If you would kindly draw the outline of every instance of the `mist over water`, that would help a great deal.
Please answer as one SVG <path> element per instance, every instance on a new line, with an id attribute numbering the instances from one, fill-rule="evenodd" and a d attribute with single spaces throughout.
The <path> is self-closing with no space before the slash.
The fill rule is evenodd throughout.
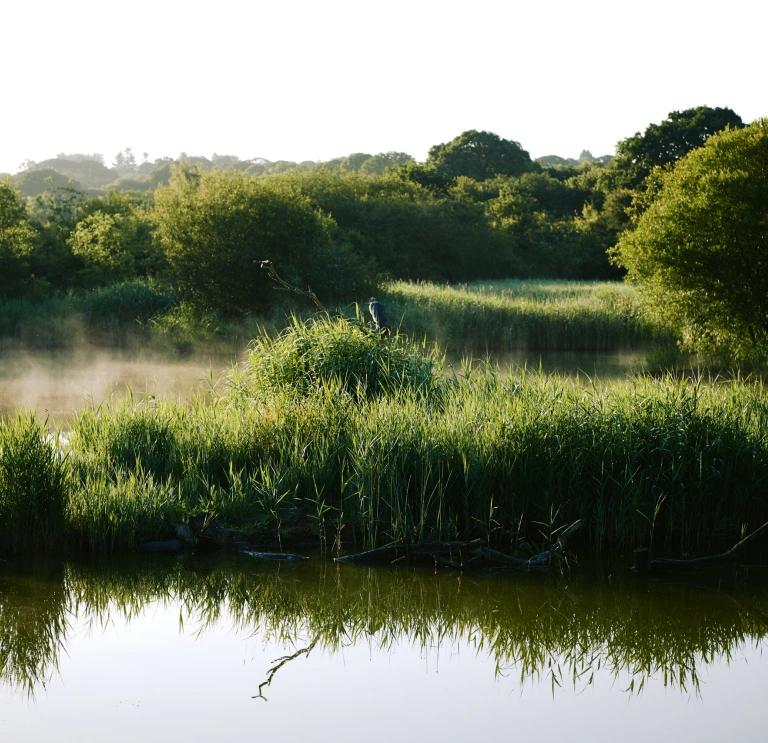
<path id="1" fill-rule="evenodd" d="M 19 410 L 36 410 L 39 415 L 48 416 L 55 422 L 62 422 L 85 404 L 99 404 L 113 396 L 131 394 L 186 399 L 206 393 L 238 360 L 238 354 L 220 351 L 200 351 L 188 356 L 158 352 L 151 349 L 124 351 L 101 348 L 83 347 L 77 350 L 5 350 L 0 355 L 0 416 L 7 416 Z M 449 353 L 446 360 L 446 371 L 461 372 L 462 358 L 488 359 L 506 374 L 525 366 L 531 373 L 541 368 L 543 372 L 607 380 L 624 377 L 645 367 L 644 352 L 593 352 L 518 350 L 488 355 Z"/>
<path id="2" fill-rule="evenodd" d="M 238 359 L 234 356 L 198 354 L 190 357 L 157 354 L 150 350 L 126 352 L 85 347 L 76 351 L 54 351 L 24 350 L 4 351 L 0 357 L 0 416 L 6 416 L 18 410 L 35 410 L 59 423 L 87 403 L 97 405 L 113 396 L 128 394 L 166 396 L 183 399 L 205 393 Z"/>

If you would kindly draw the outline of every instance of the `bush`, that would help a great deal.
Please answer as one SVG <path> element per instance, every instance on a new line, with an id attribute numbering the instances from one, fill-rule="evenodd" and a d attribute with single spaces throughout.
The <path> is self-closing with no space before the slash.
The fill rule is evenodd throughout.
<path id="1" fill-rule="evenodd" d="M 764 360 L 768 354 L 768 162 L 768 120 L 763 119 L 744 129 L 728 130 L 711 137 L 704 146 L 680 160 L 672 170 L 659 175 L 659 190 L 647 210 L 639 217 L 636 231 L 624 233 L 615 251 L 614 260 L 627 268 L 629 280 L 641 286 L 653 311 L 658 315 L 680 325 L 688 346 L 701 351 L 724 351 L 736 360 L 756 356 Z"/>
<path id="2" fill-rule="evenodd" d="M 358 398 L 369 398 L 400 389 L 411 389 L 427 393 L 437 389 L 440 360 L 435 353 L 428 353 L 403 338 L 382 338 L 379 333 L 364 326 L 339 319 L 326 319 L 306 322 L 294 319 L 291 326 L 277 339 L 262 338 L 255 341 L 248 355 L 247 387 L 254 392 L 288 390 L 304 394 L 331 384 L 338 384 L 341 390 Z"/>

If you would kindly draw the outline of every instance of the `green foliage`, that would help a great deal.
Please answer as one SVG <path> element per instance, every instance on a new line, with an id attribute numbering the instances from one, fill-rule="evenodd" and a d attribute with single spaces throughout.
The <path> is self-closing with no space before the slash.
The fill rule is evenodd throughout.
<path id="1" fill-rule="evenodd" d="M 67 242 L 74 256 L 80 259 L 83 265 L 78 275 L 81 286 L 93 286 L 123 282 L 141 276 L 159 275 L 164 265 L 162 258 L 153 240 L 150 215 L 144 205 L 127 195 L 113 190 L 104 198 L 95 198 L 81 204 L 78 209 L 77 222 L 69 236 Z"/>
<path id="2" fill-rule="evenodd" d="M 321 319 L 305 322 L 294 318 L 290 327 L 274 340 L 267 337 L 255 340 L 249 352 L 245 385 L 255 396 L 289 390 L 304 395 L 329 387 L 357 398 L 369 398 L 400 390 L 410 390 L 428 394 L 436 388 L 441 362 L 435 352 L 429 353 L 404 338 L 382 338 L 379 332 L 362 325 L 341 319 Z"/>
<path id="3" fill-rule="evenodd" d="M 536 281 L 501 280 L 451 286 L 428 283 L 394 282 L 387 284 L 382 297 L 386 304 L 393 328 L 403 325 L 413 337 L 423 337 L 462 353 L 480 353 L 518 349 L 607 350 L 644 348 L 658 342 L 669 342 L 669 337 L 642 308 L 639 294 L 635 289 L 619 282 Z"/>
<path id="4" fill-rule="evenodd" d="M 680 326 L 689 346 L 702 351 L 723 351 L 738 360 L 755 354 L 763 362 L 768 354 L 768 166 L 768 121 L 761 120 L 744 129 L 734 129 L 712 136 L 703 147 L 690 153 L 672 169 L 659 175 L 659 186 L 653 202 L 639 218 L 635 231 L 623 233 L 613 258 L 628 269 L 628 278 L 642 287 L 651 308 L 661 317 Z"/>
<path id="5" fill-rule="evenodd" d="M 450 177 L 467 176 L 479 182 L 498 175 L 517 176 L 527 172 L 539 170 L 539 166 L 531 161 L 529 154 L 517 142 L 506 140 L 490 132 L 470 130 L 463 133 L 448 143 L 436 145 L 430 149 L 426 165 L 435 167 L 438 172 Z"/>
<path id="6" fill-rule="evenodd" d="M 331 238 L 333 222 L 315 210 L 309 200 L 286 182 L 250 179 L 240 174 L 206 173 L 180 168 L 174 172 L 170 187 L 160 187 L 156 193 L 154 216 L 158 240 L 169 266 L 171 277 L 180 296 L 204 310 L 216 309 L 232 317 L 267 308 L 274 303 L 275 292 L 260 267 L 260 260 L 272 260 L 286 280 L 296 284 L 310 284 L 318 291 L 332 298 L 361 286 L 360 265 L 346 245 L 334 243 Z"/>
<path id="7" fill-rule="evenodd" d="M 65 534 L 64 510 L 70 484 L 67 458 L 58 450 L 59 435 L 49 436 L 33 414 L 18 414 L 17 416 L 0 420 L 0 552 L 43 552 L 62 547 Z"/>
<path id="8" fill-rule="evenodd" d="M 0 179 L 0 296 L 17 294 L 22 291 L 24 279 L 28 277 L 29 257 L 32 247 L 33 231 L 29 224 L 25 207 L 18 194 L 9 181 Z"/>
<path id="9" fill-rule="evenodd" d="M 159 538 L 168 533 L 170 519 L 203 510 L 220 514 L 222 523 L 247 529 L 263 519 L 312 518 L 321 502 L 331 509 L 329 519 L 364 545 L 373 546 L 396 541 L 488 537 L 488 513 L 498 525 L 491 536 L 500 545 L 522 538 L 537 542 L 537 522 L 587 520 L 591 546 L 634 546 L 647 540 L 649 527 L 642 514 L 653 513 L 662 494 L 665 502 L 656 520 L 654 540 L 687 549 L 703 546 L 734 524 L 761 525 L 768 517 L 762 493 L 768 473 L 768 407 L 761 388 L 739 381 L 714 385 L 668 378 L 635 380 L 587 389 L 561 378 L 518 373 L 505 378 L 492 369 L 466 367 L 466 376 L 452 380 L 437 378 L 440 394 L 420 395 L 405 383 L 374 394 L 345 394 L 338 380 L 353 380 L 366 371 L 354 362 L 342 369 L 335 354 L 336 328 L 325 326 L 326 345 L 313 355 L 290 354 L 294 378 L 283 380 L 267 366 L 232 375 L 226 396 L 188 404 L 127 402 L 123 405 L 83 411 L 72 423 L 71 456 L 78 477 L 77 510 L 119 525 L 121 514 L 130 514 L 126 532 Z M 297 370 L 308 359 L 315 382 L 304 386 Z M 130 504 L 117 496 L 132 478 Z M 98 495 L 98 508 L 86 505 L 106 488 L 115 488 L 114 496 Z M 153 527 L 134 532 L 144 513 Z M 327 348 L 331 363 L 320 353 Z"/>
<path id="10" fill-rule="evenodd" d="M 78 181 L 74 181 L 55 170 L 48 168 L 36 168 L 21 172 L 13 178 L 14 185 L 20 192 L 23 197 L 27 198 L 41 195 L 51 188 L 71 187 L 82 191 L 82 186 Z"/>
<path id="11" fill-rule="evenodd" d="M 705 106 L 680 111 L 673 111 L 659 124 L 650 124 L 643 134 L 638 133 L 619 142 L 617 146 L 617 154 L 612 164 L 617 173 L 621 175 L 621 185 L 630 188 L 635 188 L 648 176 L 654 167 L 661 167 L 674 163 L 693 150 L 703 146 L 710 136 L 727 128 L 735 129 L 744 127 L 743 119 L 728 108 L 712 108 Z"/>

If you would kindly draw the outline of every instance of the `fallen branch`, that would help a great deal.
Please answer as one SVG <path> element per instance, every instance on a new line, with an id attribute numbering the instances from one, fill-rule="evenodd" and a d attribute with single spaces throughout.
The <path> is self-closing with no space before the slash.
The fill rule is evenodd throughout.
<path id="1" fill-rule="evenodd" d="M 482 563 L 496 570 L 513 569 L 521 570 L 546 569 L 553 559 L 564 553 L 566 542 L 585 523 L 580 519 L 565 529 L 550 549 L 528 559 L 511 556 L 488 547 L 479 539 L 467 541 L 425 543 L 421 544 L 408 544 L 400 543 L 360 553 L 334 558 L 338 562 L 349 564 L 385 564 L 398 565 L 430 562 L 437 565 L 457 570 L 465 570 Z"/>
<path id="2" fill-rule="evenodd" d="M 742 550 L 745 546 L 765 531 L 768 531 L 768 522 L 756 530 L 743 539 L 726 552 L 715 555 L 687 560 L 660 558 L 651 560 L 649 564 L 651 570 L 696 570 L 713 565 L 725 563 L 736 559 L 738 552 Z"/>

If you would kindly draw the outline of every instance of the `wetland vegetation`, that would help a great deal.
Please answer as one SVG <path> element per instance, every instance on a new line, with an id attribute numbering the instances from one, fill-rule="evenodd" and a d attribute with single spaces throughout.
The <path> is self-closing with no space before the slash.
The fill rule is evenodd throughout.
<path id="1" fill-rule="evenodd" d="M 0 534 L 4 551 L 135 549 L 140 542 L 172 536 L 175 526 L 200 513 L 210 514 L 255 542 L 297 539 L 371 547 L 391 542 L 480 537 L 517 553 L 533 550 L 559 526 L 583 517 L 589 525 L 584 538 L 593 548 L 638 546 L 651 540 L 671 551 L 701 550 L 723 536 L 730 540 L 768 520 L 763 488 L 768 471 L 767 404 L 760 384 L 739 379 L 714 383 L 670 376 L 591 384 L 522 370 L 504 377 L 490 364 L 467 365 L 462 374 L 443 374 L 440 356 L 400 337 L 390 341 L 362 325 L 332 319 L 296 323 L 276 340 L 263 339 L 252 347 L 250 358 L 207 395 L 190 401 L 131 397 L 85 408 L 73 417 L 68 434 L 50 434 L 44 422 L 27 413 L 0 422 L 0 516 L 15 527 Z"/>

